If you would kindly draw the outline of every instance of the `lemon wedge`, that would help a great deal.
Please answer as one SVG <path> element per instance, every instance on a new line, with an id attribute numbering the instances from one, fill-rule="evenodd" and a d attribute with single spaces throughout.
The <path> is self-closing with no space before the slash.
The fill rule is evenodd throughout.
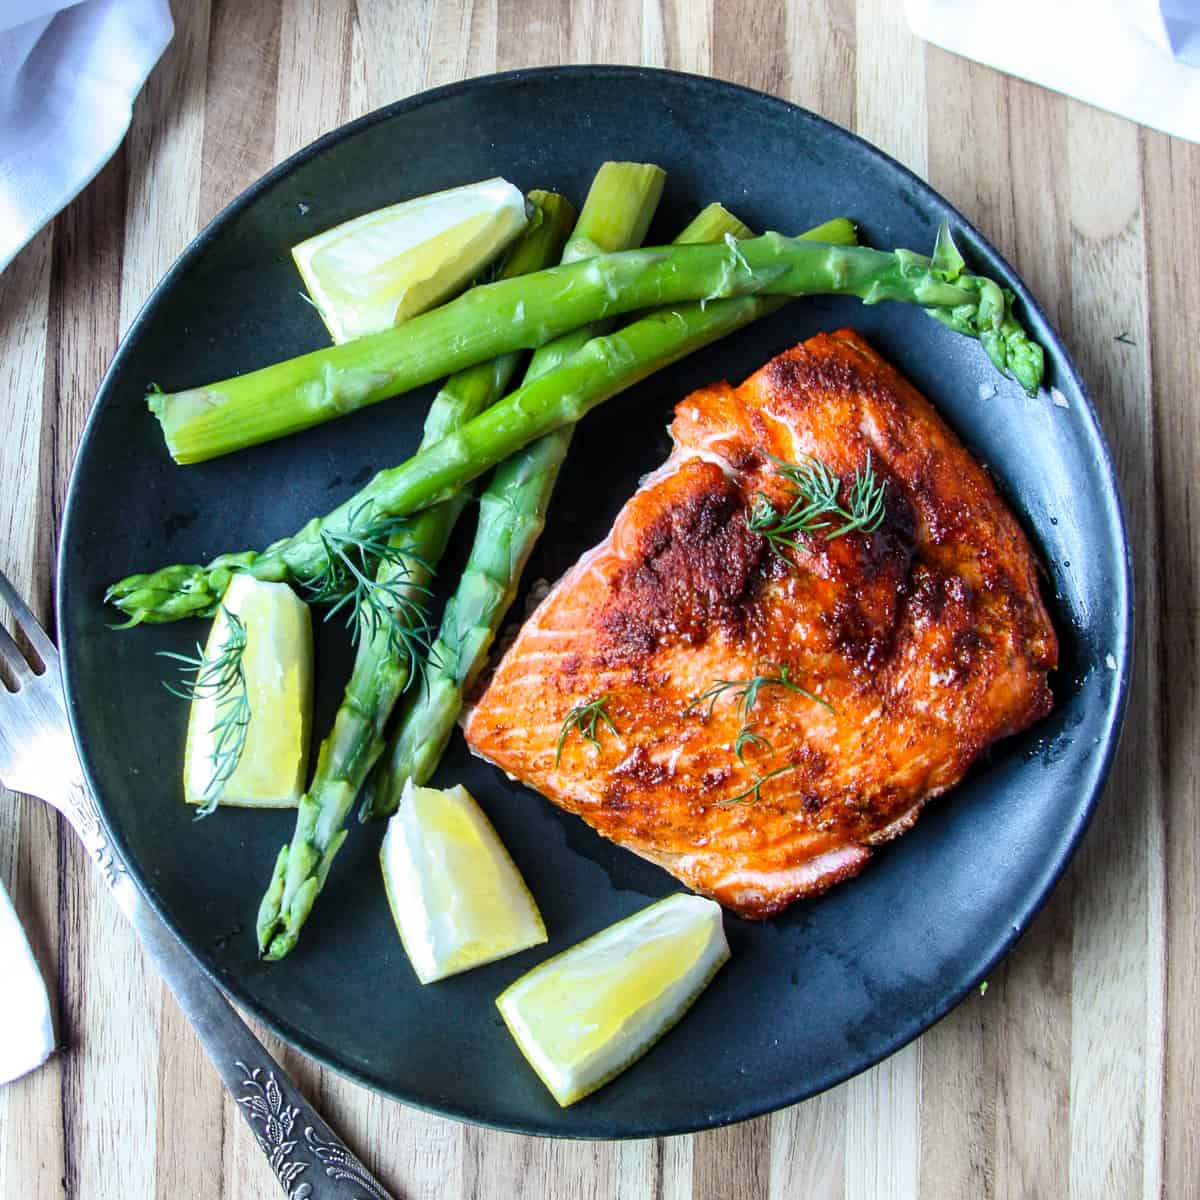
<path id="1" fill-rule="evenodd" d="M 336 343 L 380 331 L 438 304 L 467 283 L 527 226 L 525 198 L 520 191 L 505 179 L 496 178 L 424 196 L 362 215 L 297 244 L 291 252 L 310 295 Z"/>
<path id="2" fill-rule="evenodd" d="M 497 1006 L 521 1051 L 561 1106 L 566 1107 L 588 1095 L 631 1065 L 680 1020 L 730 954 L 718 903 L 682 892 L 658 902 L 613 925 L 530 970 L 497 998 Z"/>
<path id="3" fill-rule="evenodd" d="M 457 786 L 445 791 L 415 786 L 408 780 L 397 812 L 390 821 L 381 847 L 381 863 L 387 895 L 404 948 L 422 985 L 515 953 L 547 940 L 541 915 L 520 874 L 485 814 L 464 787 Z"/>
<path id="4" fill-rule="evenodd" d="M 302 791 L 308 756 L 312 697 L 312 637 L 309 609 L 286 584 L 263 582 L 245 574 L 236 574 L 230 582 L 211 630 L 204 653 L 204 663 L 213 664 L 235 646 L 244 631 L 244 650 L 227 660 L 236 671 L 239 660 L 245 689 L 236 681 L 226 690 L 211 686 L 195 687 L 189 718 L 184 764 L 184 792 L 188 804 L 207 805 L 215 801 L 222 805 L 273 808 L 295 806 Z M 237 730 L 222 743 L 222 729 L 249 713 L 243 736 Z"/>

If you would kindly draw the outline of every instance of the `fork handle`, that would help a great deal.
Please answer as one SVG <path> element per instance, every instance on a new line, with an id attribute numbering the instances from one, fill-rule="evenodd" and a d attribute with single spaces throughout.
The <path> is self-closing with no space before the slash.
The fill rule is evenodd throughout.
<path id="1" fill-rule="evenodd" d="M 392 1200 L 389 1194 L 320 1117 L 136 887 L 115 849 L 110 845 L 91 796 L 83 786 L 76 784 L 63 811 L 101 870 L 115 898 L 186 1015 L 267 1158 L 288 1200 Z"/>

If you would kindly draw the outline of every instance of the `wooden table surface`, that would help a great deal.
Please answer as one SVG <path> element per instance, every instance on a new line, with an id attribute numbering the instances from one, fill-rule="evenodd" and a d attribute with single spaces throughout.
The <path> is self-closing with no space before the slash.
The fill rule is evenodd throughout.
<path id="1" fill-rule="evenodd" d="M 430 86 L 502 68 L 568 62 L 644 62 L 724 77 L 789 98 L 859 132 L 927 178 L 987 233 L 1028 281 L 1067 340 L 1099 409 L 1121 474 L 1138 572 L 1137 669 L 1122 749 L 1093 826 L 1052 900 L 986 989 L 888 1062 L 817 1099 L 766 1118 L 698 1136 L 622 1144 L 571 1143 L 499 1134 L 426 1115 L 369 1094 L 268 1039 L 285 1064 L 398 1197 L 651 1197 L 673 1199 L 1198 1196 L 1200 1181 L 1200 1033 L 1197 1011 L 1198 657 L 1197 399 L 1200 394 L 1200 149 L 917 43 L 892 0 L 599 0 L 588 7 L 544 0 L 190 0 L 176 4 L 177 35 L 135 107 L 129 138 L 94 183 L 0 275 L 0 564 L 48 615 L 62 497 L 76 441 L 103 369 L 148 292 L 202 224 L 272 164 L 346 120 Z M 0 1197 L 272 1197 L 275 1183 L 239 1115 L 73 839 L 38 802 L 0 798 L 0 865 L 50 983 L 66 1048 L 47 1067 L 0 1092 Z"/>

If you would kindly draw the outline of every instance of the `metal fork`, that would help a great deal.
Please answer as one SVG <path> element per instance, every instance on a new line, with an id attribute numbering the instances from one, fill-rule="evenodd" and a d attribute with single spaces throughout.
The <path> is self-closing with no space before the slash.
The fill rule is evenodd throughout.
<path id="1" fill-rule="evenodd" d="M 7 629 L 0 625 L 0 657 L 16 687 L 11 692 L 0 686 L 0 779 L 7 788 L 43 799 L 59 811 L 73 827 L 185 1013 L 248 1124 L 289 1200 L 390 1200 L 390 1196 L 324 1122 L 144 898 L 108 839 L 92 796 L 87 789 L 68 724 L 57 648 L 7 578 L 0 572 L 0 598 L 8 604 L 16 624 L 41 660 L 42 670 L 30 664 Z"/>

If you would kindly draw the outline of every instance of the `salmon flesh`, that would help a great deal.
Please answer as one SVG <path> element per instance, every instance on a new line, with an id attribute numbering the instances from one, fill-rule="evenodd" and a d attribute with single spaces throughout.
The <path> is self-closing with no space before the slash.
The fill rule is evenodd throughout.
<path id="1" fill-rule="evenodd" d="M 990 479 L 924 398 L 852 330 L 816 336 L 778 356 L 737 387 L 722 382 L 692 393 L 675 408 L 672 455 L 624 506 L 607 538 L 580 559 L 531 614 L 464 719 L 471 750 L 614 840 L 746 918 L 764 918 L 861 871 L 874 846 L 910 829 L 926 801 L 956 784 L 986 747 L 1044 717 L 1053 702 L 1046 675 L 1057 666 L 1057 639 L 1039 591 L 1037 563 L 1029 542 Z M 840 480 L 839 506 L 849 511 L 854 480 L 872 475 L 883 491 L 877 527 L 832 536 L 845 520 L 835 516 L 785 542 L 752 530 L 754 508 L 769 502 L 777 515 L 795 511 L 797 490 L 782 467 L 816 460 Z"/>

